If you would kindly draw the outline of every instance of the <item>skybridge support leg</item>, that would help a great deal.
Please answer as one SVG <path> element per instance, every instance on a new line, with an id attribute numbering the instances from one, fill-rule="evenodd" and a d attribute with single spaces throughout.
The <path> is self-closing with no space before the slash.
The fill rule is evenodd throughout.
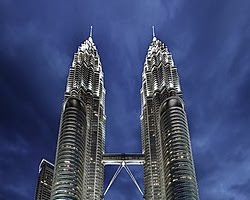
<path id="1" fill-rule="evenodd" d="M 104 193 L 103 198 L 105 196 L 112 184 L 115 180 L 119 174 L 121 170 L 123 167 L 122 163 L 118 168 L 117 170 L 113 176 L 109 184 Z"/>
<path id="2" fill-rule="evenodd" d="M 135 184 L 137 188 L 143 197 L 144 195 L 140 187 L 131 171 L 126 164 L 124 160 L 119 166 L 112 178 L 109 184 L 104 193 L 102 198 L 104 199 L 104 197 L 108 191 L 112 184 L 115 180 L 119 174 L 123 167 L 124 168 L 125 168 L 126 171 L 129 175 Z"/>
<path id="3" fill-rule="evenodd" d="M 144 195 L 139 185 L 136 180 L 131 171 L 125 163 L 124 169 L 125 168 L 127 172 L 130 176 L 133 181 L 141 194 L 142 194 L 143 197 Z"/>

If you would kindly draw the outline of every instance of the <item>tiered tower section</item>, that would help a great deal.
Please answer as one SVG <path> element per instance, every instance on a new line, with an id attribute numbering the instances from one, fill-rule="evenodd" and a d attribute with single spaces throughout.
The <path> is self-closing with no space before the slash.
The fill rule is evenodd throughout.
<path id="1" fill-rule="evenodd" d="M 84 199 L 101 199 L 103 191 L 104 167 L 101 161 L 104 153 L 105 133 L 105 123 L 106 119 L 105 112 L 105 93 L 102 68 L 99 56 L 91 34 L 89 38 L 79 47 L 77 53 L 74 54 L 74 58 L 71 66 L 69 72 L 66 90 L 64 99 L 59 132 L 56 156 L 55 167 L 51 198 L 52 200 L 61 199 L 73 199 L 77 200 Z"/>
<path id="2" fill-rule="evenodd" d="M 163 43 L 153 35 L 153 41 L 149 47 L 144 66 L 144 70 L 142 76 L 142 87 L 141 91 L 142 103 L 141 123 L 142 129 L 142 136 L 143 154 L 145 155 L 144 174 L 144 185 L 145 191 L 144 193 L 145 199 L 155 200 L 187 199 L 199 199 L 198 196 L 197 186 L 193 162 L 189 135 L 183 99 L 176 66 L 174 64 L 171 54 Z"/>

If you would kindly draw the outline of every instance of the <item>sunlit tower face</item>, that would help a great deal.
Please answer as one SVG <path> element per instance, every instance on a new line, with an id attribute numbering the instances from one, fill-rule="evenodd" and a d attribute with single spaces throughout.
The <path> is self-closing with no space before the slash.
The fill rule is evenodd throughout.
<path id="1" fill-rule="evenodd" d="M 163 43 L 155 37 L 153 32 L 153 39 L 149 47 L 144 66 L 144 70 L 142 76 L 142 87 L 141 91 L 142 103 L 141 123 L 142 127 L 142 136 L 143 152 L 145 156 L 144 173 L 144 177 L 145 199 L 198 199 L 197 187 L 192 157 L 191 148 L 184 104 L 176 66 L 174 64 L 171 54 Z"/>

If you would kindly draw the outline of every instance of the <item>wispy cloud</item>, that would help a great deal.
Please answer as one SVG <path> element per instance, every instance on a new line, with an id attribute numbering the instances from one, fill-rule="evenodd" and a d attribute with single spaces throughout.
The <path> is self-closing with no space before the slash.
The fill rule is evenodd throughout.
<path id="1" fill-rule="evenodd" d="M 113 0 L 102 2 L 77 0 L 73 3 L 68 1 L 53 2 L 49 1 L 26 1 L 0 1 L 0 79 L 1 103 L 0 128 L 1 153 L 0 180 L 6 180 L 5 187 L 0 188 L 0 199 L 33 199 L 38 166 L 41 157 L 46 157 L 53 162 L 61 107 L 68 69 L 78 45 L 88 37 L 90 24 L 94 25 L 94 39 L 100 54 L 105 76 L 106 97 L 107 131 L 106 145 L 109 152 L 127 152 L 140 151 L 140 100 L 141 74 L 146 53 L 152 37 L 151 26 L 155 24 L 157 36 L 170 48 L 179 72 L 186 105 L 200 194 L 200 198 L 205 200 L 216 199 L 246 199 L 249 195 L 249 141 L 249 122 L 250 60 L 249 54 L 250 31 L 249 24 L 250 16 L 248 11 L 249 3 L 243 0 L 235 1 L 205 1 L 201 2 L 177 0 L 165 1 L 151 1 L 147 0 L 118 2 Z M 122 173 L 108 195 L 108 199 L 141 199 L 140 195 L 126 173 Z M 136 174 L 142 185 L 142 168 L 134 168 Z M 107 176 L 111 175 L 112 169 L 106 169 Z"/>

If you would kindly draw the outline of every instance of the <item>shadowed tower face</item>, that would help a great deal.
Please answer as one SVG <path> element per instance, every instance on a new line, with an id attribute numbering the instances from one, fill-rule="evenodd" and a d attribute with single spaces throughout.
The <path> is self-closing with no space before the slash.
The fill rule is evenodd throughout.
<path id="1" fill-rule="evenodd" d="M 52 200 L 61 199 L 101 199 L 103 191 L 104 167 L 102 163 L 102 156 L 104 152 L 105 132 L 105 122 L 106 118 L 104 109 L 105 93 L 102 68 L 99 56 L 95 45 L 92 38 L 92 29 L 90 36 L 78 49 L 77 53 L 74 54 L 74 58 L 71 66 L 69 72 L 61 117 L 60 127 L 58 139 L 55 166 L 51 197 Z"/>
<path id="2" fill-rule="evenodd" d="M 141 120 L 143 153 L 145 157 L 144 172 L 144 193 L 145 199 L 199 199 L 195 174 L 191 150 L 191 147 L 183 99 L 176 67 L 173 61 L 172 56 L 165 45 L 161 41 L 157 39 L 153 32 L 153 41 L 149 47 L 144 66 L 144 70 L 142 76 L 141 102 L 142 106 Z"/>

